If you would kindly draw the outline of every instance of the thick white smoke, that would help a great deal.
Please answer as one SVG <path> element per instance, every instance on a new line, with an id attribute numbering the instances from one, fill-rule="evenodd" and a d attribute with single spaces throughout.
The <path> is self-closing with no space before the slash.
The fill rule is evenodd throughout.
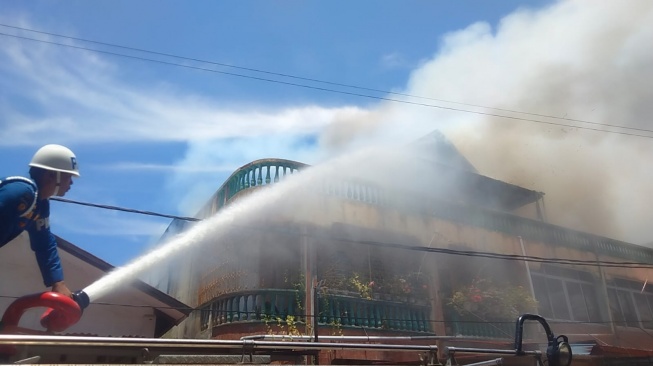
<path id="1" fill-rule="evenodd" d="M 560 225 L 640 244 L 653 242 L 653 226 L 648 223 L 651 216 L 653 138 L 651 118 L 653 114 L 653 51 L 653 2 L 646 0 L 608 1 L 574 0 L 559 2 L 539 10 L 519 10 L 505 17 L 495 29 L 485 23 L 477 23 L 444 37 L 438 52 L 420 68 L 414 71 L 403 93 L 456 102 L 452 103 L 423 99 L 406 99 L 416 102 L 566 125 L 570 127 L 395 103 L 386 103 L 366 115 L 333 122 L 322 137 L 322 142 L 331 149 L 342 148 L 371 135 L 396 141 L 413 139 L 436 129 L 442 130 L 482 174 L 546 193 L 545 199 L 549 220 Z M 642 137 L 593 131 L 588 129 L 608 130 L 646 136 Z M 627 130 L 609 127 L 604 124 L 636 128 L 641 130 Z M 505 110 L 533 113 L 544 116 L 514 113 Z M 504 110 L 479 108 L 471 105 L 499 108 Z M 581 123 L 573 120 L 589 121 L 597 124 Z"/>

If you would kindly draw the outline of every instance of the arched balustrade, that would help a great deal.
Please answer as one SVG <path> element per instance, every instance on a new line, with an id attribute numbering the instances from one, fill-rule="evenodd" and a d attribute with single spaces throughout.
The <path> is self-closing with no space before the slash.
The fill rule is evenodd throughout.
<path id="1" fill-rule="evenodd" d="M 234 172 L 217 191 L 212 198 L 212 210 L 211 214 L 223 207 L 228 201 L 241 191 L 248 189 L 276 183 L 280 181 L 286 176 L 293 174 L 306 167 L 306 164 L 284 159 L 260 159 L 247 164 L 241 167 Z"/>
<path id="2" fill-rule="evenodd" d="M 407 304 L 381 300 L 370 300 L 330 294 L 318 297 L 318 324 L 328 326 L 392 330 L 408 332 L 417 332 L 432 333 L 432 327 L 429 320 L 430 307 L 425 305 Z M 246 322 L 266 322 L 282 323 L 292 316 L 295 322 L 305 323 L 303 300 L 303 294 L 295 290 L 271 289 L 261 289 L 224 295 L 205 305 L 201 309 L 201 329 L 206 331 L 210 326 L 217 327 L 221 325 Z"/>

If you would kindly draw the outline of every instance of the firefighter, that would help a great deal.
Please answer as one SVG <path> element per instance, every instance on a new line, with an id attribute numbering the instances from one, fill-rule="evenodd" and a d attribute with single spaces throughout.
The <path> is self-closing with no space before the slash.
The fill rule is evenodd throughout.
<path id="1" fill-rule="evenodd" d="M 49 224 L 50 206 L 49 198 L 55 196 L 64 196 L 73 183 L 72 176 L 79 177 L 79 171 L 76 156 L 69 148 L 60 145 L 50 144 L 42 147 L 34 155 L 30 163 L 29 175 L 31 179 L 23 177 L 8 177 L 0 180 L 0 247 L 5 245 L 26 230 L 29 235 L 31 248 L 34 252 L 45 286 L 54 291 L 69 297 L 73 295 L 66 285 L 54 235 L 51 233 Z"/>

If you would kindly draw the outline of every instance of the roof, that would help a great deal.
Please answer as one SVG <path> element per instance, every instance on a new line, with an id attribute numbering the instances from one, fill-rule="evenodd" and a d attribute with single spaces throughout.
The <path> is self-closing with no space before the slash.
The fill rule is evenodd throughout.
<path id="1" fill-rule="evenodd" d="M 462 180 L 464 189 L 472 195 L 472 199 L 483 206 L 510 211 L 531 203 L 535 202 L 543 196 L 543 193 L 528 189 L 512 184 L 478 174 L 468 173 L 462 173 L 467 176 Z"/>
<path id="2" fill-rule="evenodd" d="M 441 132 L 435 131 L 415 141 L 412 146 L 420 152 L 419 159 L 423 159 L 438 172 L 438 182 L 432 182 L 432 188 L 437 188 L 460 201 L 467 203 L 504 211 L 511 211 L 530 203 L 536 202 L 544 195 L 542 193 L 479 174 L 477 170 Z"/>
<path id="3" fill-rule="evenodd" d="M 420 138 L 411 145 L 427 153 L 428 158 L 446 166 L 453 168 L 471 172 L 478 173 L 476 169 L 460 152 L 441 132 L 436 130 Z"/>

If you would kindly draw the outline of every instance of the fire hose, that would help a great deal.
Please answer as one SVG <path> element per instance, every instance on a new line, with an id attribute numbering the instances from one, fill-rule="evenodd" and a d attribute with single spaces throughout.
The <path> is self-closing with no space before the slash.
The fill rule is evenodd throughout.
<path id="1" fill-rule="evenodd" d="M 78 291 L 74 293 L 72 298 L 66 296 L 55 292 L 49 292 L 37 293 L 24 296 L 17 299 L 9 305 L 0 321 L 0 333 L 8 334 L 25 332 L 32 333 L 38 333 L 38 331 L 27 331 L 18 327 L 19 322 L 23 314 L 29 309 L 34 308 L 45 307 L 46 309 L 40 318 L 40 324 L 45 328 L 47 333 L 61 332 L 75 324 L 80 320 L 84 308 L 88 306 L 90 301 L 87 295 L 82 291 Z M 12 353 L 13 349 L 0 349 L 0 353 Z"/>

